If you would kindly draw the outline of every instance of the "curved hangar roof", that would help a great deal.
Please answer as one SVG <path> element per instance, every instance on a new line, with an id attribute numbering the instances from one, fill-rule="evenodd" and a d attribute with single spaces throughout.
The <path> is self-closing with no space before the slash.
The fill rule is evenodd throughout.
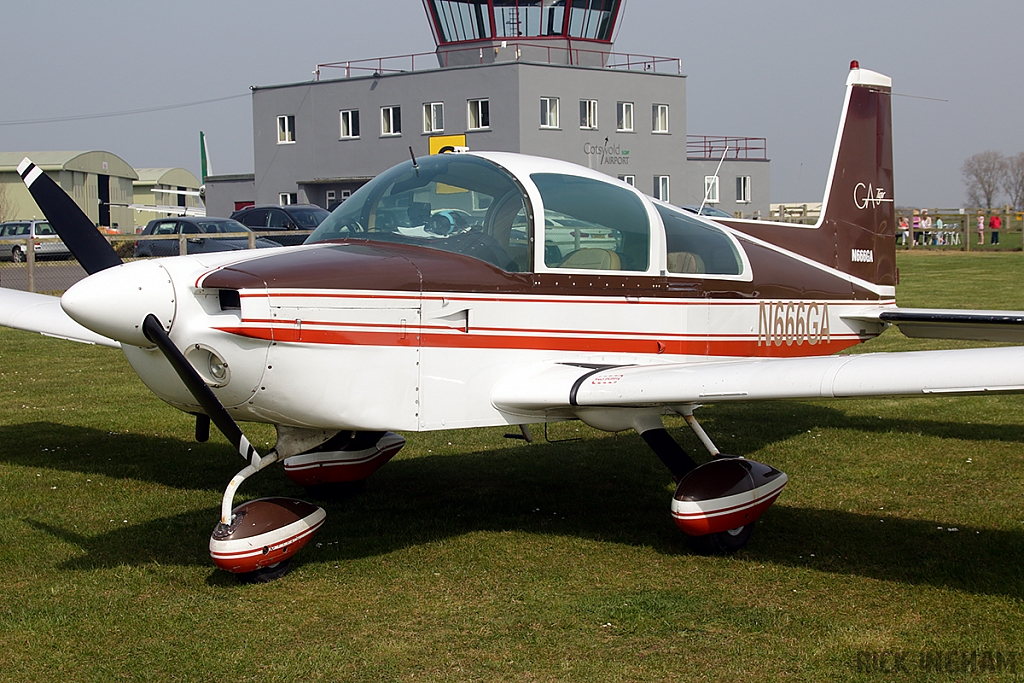
<path id="1" fill-rule="evenodd" d="M 134 182 L 134 186 L 152 186 L 156 185 L 175 186 L 198 189 L 201 184 L 196 176 L 186 169 L 179 167 L 175 168 L 141 168 L 135 169 L 139 178 Z"/>
<path id="2" fill-rule="evenodd" d="M 21 161 L 26 157 L 46 172 L 62 171 L 75 171 L 137 180 L 139 176 L 131 165 L 113 153 L 102 151 L 37 151 L 35 152 L 0 152 L 0 172 L 14 172 Z"/>

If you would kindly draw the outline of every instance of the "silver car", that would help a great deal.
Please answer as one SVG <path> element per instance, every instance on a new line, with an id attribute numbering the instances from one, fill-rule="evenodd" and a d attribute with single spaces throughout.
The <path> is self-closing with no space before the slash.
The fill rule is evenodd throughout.
<path id="1" fill-rule="evenodd" d="M 34 248 L 35 257 L 63 258 L 71 256 L 69 250 L 56 233 L 47 220 L 24 220 L 0 223 L 0 246 L 4 247 L 0 253 L 0 257 L 6 258 L 8 254 L 13 262 L 24 262 L 26 257 L 26 244 L 25 239 L 30 237 L 35 239 Z"/>

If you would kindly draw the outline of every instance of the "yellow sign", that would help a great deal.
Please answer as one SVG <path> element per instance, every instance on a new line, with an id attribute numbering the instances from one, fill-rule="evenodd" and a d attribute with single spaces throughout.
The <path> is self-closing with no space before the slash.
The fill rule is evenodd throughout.
<path id="1" fill-rule="evenodd" d="M 468 150 L 466 142 L 466 135 L 461 135 L 433 136 L 429 138 L 429 152 L 431 155 L 436 154 Z"/>

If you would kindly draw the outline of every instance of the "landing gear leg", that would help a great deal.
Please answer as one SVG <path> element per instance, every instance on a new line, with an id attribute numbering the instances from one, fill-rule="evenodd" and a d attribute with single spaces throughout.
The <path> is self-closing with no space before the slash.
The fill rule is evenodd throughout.
<path id="1" fill-rule="evenodd" d="M 677 409 L 712 457 L 711 461 L 694 467 L 680 479 L 672 502 L 672 513 L 678 527 L 691 537 L 691 543 L 696 551 L 705 554 L 726 554 L 735 552 L 746 546 L 751 538 L 756 520 L 768 509 L 781 492 L 787 481 L 785 474 L 767 465 L 735 456 L 724 455 L 711 440 L 693 415 L 693 406 L 685 406 Z"/>
<path id="2" fill-rule="evenodd" d="M 269 498 L 250 501 L 232 509 L 234 494 L 246 478 L 283 458 L 315 447 L 333 436 L 334 432 L 278 427 L 278 444 L 266 455 L 262 457 L 250 443 L 234 420 L 200 375 L 175 345 L 158 319 L 151 314 L 144 319 L 142 327 L 145 336 L 156 345 L 209 418 L 249 464 L 230 481 L 222 499 L 220 523 L 216 526 L 210 540 L 210 554 L 217 566 L 252 581 L 268 581 L 283 576 L 293 555 L 306 545 L 323 523 L 326 513 L 322 508 L 299 500 L 287 498 Z M 204 419 L 197 420 L 197 436 L 202 436 Z"/>

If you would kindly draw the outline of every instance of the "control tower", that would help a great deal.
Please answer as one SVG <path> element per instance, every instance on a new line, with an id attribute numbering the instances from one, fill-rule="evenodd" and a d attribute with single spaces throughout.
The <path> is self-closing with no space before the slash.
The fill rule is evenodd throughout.
<path id="1" fill-rule="evenodd" d="M 553 64 L 605 67 L 625 0 L 423 0 L 436 42 L 439 65 L 443 67 L 511 61 L 537 61 Z"/>

